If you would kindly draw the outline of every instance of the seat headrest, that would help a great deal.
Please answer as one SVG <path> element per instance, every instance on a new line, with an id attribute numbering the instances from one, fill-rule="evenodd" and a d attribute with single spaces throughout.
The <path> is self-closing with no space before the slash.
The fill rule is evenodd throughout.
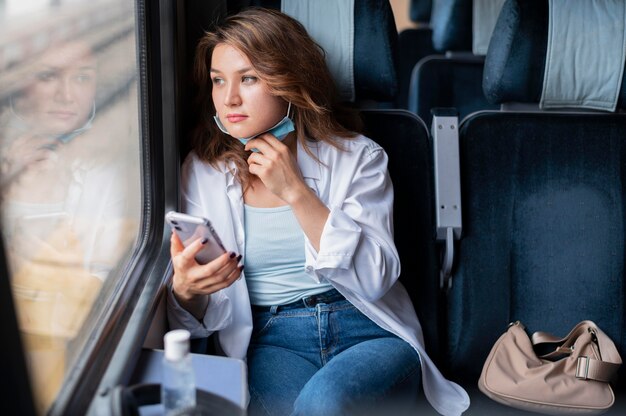
<path id="1" fill-rule="evenodd" d="M 410 5 L 410 19 L 414 22 L 418 23 L 425 22 L 429 22 L 431 17 L 432 4 L 432 0 L 411 0 Z"/>
<path id="2" fill-rule="evenodd" d="M 433 0 L 431 23 L 433 33 L 432 40 L 434 49 L 442 53 L 450 51 L 455 52 L 471 51 L 477 55 L 485 55 L 495 23 L 504 0 Z"/>
<path id="3" fill-rule="evenodd" d="M 323 47 L 327 54 L 332 53 L 340 53 L 346 56 L 352 56 L 353 70 L 354 100 L 393 101 L 397 93 L 397 39 L 398 35 L 392 10 L 388 1 L 372 0 L 334 0 L 325 2 L 322 6 L 319 1 L 310 2 L 299 0 L 254 0 L 252 5 L 284 10 L 290 1 L 300 3 L 299 13 L 315 13 L 317 22 L 324 21 L 324 16 L 329 16 L 329 20 L 336 15 L 339 8 L 345 10 L 346 3 L 354 3 L 353 34 L 353 51 L 339 50 L 335 47 L 325 46 L 323 39 L 319 39 L 311 33 L 311 28 L 307 27 L 306 20 L 293 16 L 302 22 L 315 40 Z M 337 85 L 340 91 L 345 89 L 346 85 Z M 341 83 L 342 79 L 335 76 L 335 82 Z"/>
<path id="4" fill-rule="evenodd" d="M 539 103 L 542 99 L 546 69 L 546 57 L 549 52 L 549 29 L 550 19 L 549 0 L 507 0 L 501 10 L 489 47 L 483 75 L 483 90 L 487 99 L 492 103 L 497 104 L 512 102 L 531 103 Z M 580 46 L 571 37 L 578 35 L 586 37 L 606 30 L 603 26 L 608 24 L 586 16 L 584 30 L 567 31 L 568 42 L 559 43 L 555 53 L 576 55 L 576 51 L 566 50 Z M 625 77 L 622 76 L 623 66 L 618 74 L 613 74 L 617 93 L 617 108 L 623 108 L 626 96 Z M 565 90 L 582 89 L 582 85 L 560 86 Z M 583 59 L 575 62 L 589 63 L 590 56 L 584 55 Z M 567 13 L 571 13 L 570 7 L 575 7 L 579 2 L 572 2 L 568 6 Z M 588 7 L 591 2 L 583 5 L 581 1 L 581 6 Z M 590 106 L 581 105 L 578 107 L 595 108 Z M 582 80 L 578 78 L 576 83 L 581 84 Z M 608 30 L 615 30 L 611 25 Z M 583 82 L 590 82 L 587 78 Z M 615 36 L 621 35 L 618 31 Z"/>
<path id="5" fill-rule="evenodd" d="M 433 0 L 430 23 L 432 30 L 432 40 L 434 49 L 439 52 L 454 51 L 471 51 L 472 47 L 472 0 Z"/>

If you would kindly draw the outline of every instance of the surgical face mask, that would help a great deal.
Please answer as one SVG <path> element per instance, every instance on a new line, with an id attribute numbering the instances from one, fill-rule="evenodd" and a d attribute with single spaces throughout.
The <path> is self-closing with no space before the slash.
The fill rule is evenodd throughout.
<path id="1" fill-rule="evenodd" d="M 289 117 L 291 102 L 289 104 L 286 116 L 271 128 L 254 135 L 247 138 L 241 138 L 233 136 L 227 131 L 225 127 L 221 122 L 217 114 L 214 117 L 215 122 L 220 130 L 224 133 L 236 138 L 244 145 L 250 140 L 262 134 L 267 133 L 274 135 L 277 139 L 281 141 L 285 139 L 289 133 L 295 130 L 294 124 Z M 258 152 L 258 149 L 253 148 L 251 151 Z"/>

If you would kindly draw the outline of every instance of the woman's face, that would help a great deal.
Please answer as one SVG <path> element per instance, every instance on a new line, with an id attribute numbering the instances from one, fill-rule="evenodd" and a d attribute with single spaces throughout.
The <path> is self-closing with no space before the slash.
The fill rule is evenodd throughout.
<path id="1" fill-rule="evenodd" d="M 288 103 L 281 98 L 270 94 L 266 85 L 258 76 L 247 57 L 237 49 L 227 44 L 221 43 L 214 48 L 211 61 L 212 99 L 220 120 L 230 135 L 240 138 L 248 138 L 271 128 L 283 118 L 286 114 Z"/>
<path id="2" fill-rule="evenodd" d="M 81 43 L 69 43 L 51 49 L 45 52 L 37 62 L 32 79 L 19 98 L 15 100 L 17 113 L 39 132 L 45 134 L 65 134 L 82 127 L 91 115 L 96 91 L 96 62 L 88 46 Z"/>

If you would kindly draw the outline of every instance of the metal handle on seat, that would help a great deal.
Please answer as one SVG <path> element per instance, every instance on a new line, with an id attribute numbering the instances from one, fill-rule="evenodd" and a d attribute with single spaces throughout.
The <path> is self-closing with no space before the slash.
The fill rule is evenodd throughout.
<path id="1" fill-rule="evenodd" d="M 454 260 L 454 240 L 460 239 L 462 230 L 459 148 L 458 119 L 458 114 L 455 109 L 432 109 L 433 119 L 431 130 L 433 141 L 436 213 L 436 237 L 438 241 L 445 241 L 444 255 L 440 275 L 440 287 L 448 291 L 452 285 L 452 271 Z"/>

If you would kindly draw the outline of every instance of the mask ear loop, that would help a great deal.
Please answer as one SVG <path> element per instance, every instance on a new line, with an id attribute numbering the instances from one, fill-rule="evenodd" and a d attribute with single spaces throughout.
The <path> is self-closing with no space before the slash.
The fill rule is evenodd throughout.
<path id="1" fill-rule="evenodd" d="M 291 103 L 290 101 L 288 102 L 287 117 L 290 118 Z"/>
<path id="2" fill-rule="evenodd" d="M 10 110 L 13 115 L 19 120 L 23 123 L 27 124 L 27 122 L 16 110 L 14 104 L 13 94 L 12 93 L 9 97 Z"/>
<path id="3" fill-rule="evenodd" d="M 225 134 L 230 135 L 230 134 L 226 129 L 219 118 L 217 111 L 216 110 L 215 116 L 213 116 L 215 122 L 221 132 Z"/>
<path id="4" fill-rule="evenodd" d="M 95 98 L 92 103 L 92 109 L 91 114 L 86 124 L 87 124 L 91 125 L 95 117 L 96 113 L 96 103 Z"/>

